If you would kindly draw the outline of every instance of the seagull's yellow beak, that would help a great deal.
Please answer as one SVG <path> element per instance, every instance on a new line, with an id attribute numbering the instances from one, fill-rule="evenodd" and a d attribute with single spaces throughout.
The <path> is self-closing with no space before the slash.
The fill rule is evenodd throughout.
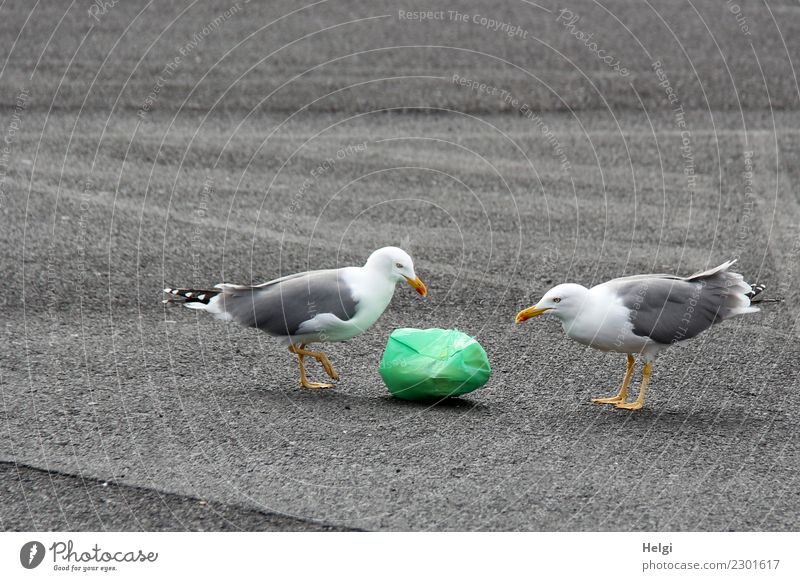
<path id="1" fill-rule="evenodd" d="M 516 316 L 515 321 L 518 324 L 527 320 L 541 315 L 547 311 L 552 309 L 548 307 L 539 307 L 533 306 L 519 312 Z"/>
<path id="2" fill-rule="evenodd" d="M 418 276 L 414 279 L 404 276 L 409 285 L 413 287 L 421 296 L 425 297 L 427 294 L 427 289 L 425 285 L 422 281 Z"/>

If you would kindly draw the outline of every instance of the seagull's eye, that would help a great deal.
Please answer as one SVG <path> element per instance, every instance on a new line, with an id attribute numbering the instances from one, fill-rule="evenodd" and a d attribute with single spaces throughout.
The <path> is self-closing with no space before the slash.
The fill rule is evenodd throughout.
<path id="1" fill-rule="evenodd" d="M 561 302 L 561 298 L 559 297 L 555 297 L 552 299 L 553 303 L 559 303 Z"/>
<path id="2" fill-rule="evenodd" d="M 403 269 L 403 264 L 398 262 L 394 265 L 399 269 Z"/>

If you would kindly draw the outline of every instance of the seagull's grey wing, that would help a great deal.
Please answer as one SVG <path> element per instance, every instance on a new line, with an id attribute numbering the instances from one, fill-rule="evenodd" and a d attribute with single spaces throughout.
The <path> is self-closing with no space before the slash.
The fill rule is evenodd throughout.
<path id="1" fill-rule="evenodd" d="M 635 335 L 648 337 L 659 343 L 666 344 L 692 338 L 716 323 L 736 315 L 759 310 L 751 306 L 746 294 L 751 288 L 743 282 L 742 275 L 726 271 L 731 263 L 726 263 L 717 268 L 685 278 L 661 275 L 627 277 L 607 282 L 621 298 L 625 306 L 631 310 L 630 318 Z"/>
<path id="2" fill-rule="evenodd" d="M 302 323 L 311 319 L 320 314 L 329 313 L 345 321 L 356 315 L 357 303 L 350 288 L 343 279 L 341 269 L 331 270 L 313 271 L 289 276 L 256 286 L 221 285 L 220 309 L 231 319 L 243 325 L 257 328 L 274 335 L 283 336 L 295 334 Z"/>

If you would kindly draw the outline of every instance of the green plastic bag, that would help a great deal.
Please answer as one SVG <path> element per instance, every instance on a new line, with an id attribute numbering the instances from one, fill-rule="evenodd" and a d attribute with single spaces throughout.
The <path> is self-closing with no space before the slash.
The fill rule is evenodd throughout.
<path id="1" fill-rule="evenodd" d="M 400 328 L 391 333 L 380 365 L 380 374 L 392 394 L 396 397 L 408 400 L 420 400 L 439 399 L 462 395 L 478 389 L 488 381 L 491 371 L 486 352 L 475 339 L 457 330 Z"/>

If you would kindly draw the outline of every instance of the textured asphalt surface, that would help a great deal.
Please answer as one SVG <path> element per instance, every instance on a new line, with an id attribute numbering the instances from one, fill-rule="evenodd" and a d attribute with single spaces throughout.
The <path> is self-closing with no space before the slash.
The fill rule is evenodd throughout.
<path id="1" fill-rule="evenodd" d="M 798 292 L 800 275 L 800 94 L 790 61 L 800 43 L 795 3 L 743 4 L 744 23 L 722 2 L 664 6 L 626 3 L 459 3 L 458 10 L 522 27 L 525 39 L 473 22 L 403 20 L 395 3 L 320 4 L 291 15 L 296 3 L 245 4 L 177 3 L 156 7 L 128 1 L 91 16 L 84 5 L 12 3 L 0 7 L 3 153 L 0 198 L 0 338 L 0 528 L 21 530 L 797 530 L 800 511 Z M 726 322 L 658 360 L 644 410 L 632 413 L 591 404 L 589 398 L 614 393 L 624 373 L 625 356 L 596 352 L 566 339 L 556 321 L 540 319 L 514 326 L 514 315 L 559 281 L 594 284 L 615 276 L 644 272 L 691 273 L 733 257 L 748 280 L 763 282 L 782 302 L 765 304 L 761 313 Z M 334 391 L 300 391 L 295 360 L 264 335 L 160 304 L 163 286 L 262 281 L 301 270 L 362 263 L 373 249 L 389 244 L 406 246 L 430 292 L 427 300 L 400 286 L 388 311 L 364 337 L 324 348 L 343 377 Z M 458 328 L 477 337 L 488 352 L 494 374 L 484 389 L 434 406 L 392 400 L 376 371 L 387 335 L 400 326 Z M 626 77 L 608 66 L 577 33 L 584 31 L 630 70 Z M 562 7 L 580 16 L 571 29 L 558 18 Z M 488 84 L 476 90 L 453 81 L 453 75 Z"/>

